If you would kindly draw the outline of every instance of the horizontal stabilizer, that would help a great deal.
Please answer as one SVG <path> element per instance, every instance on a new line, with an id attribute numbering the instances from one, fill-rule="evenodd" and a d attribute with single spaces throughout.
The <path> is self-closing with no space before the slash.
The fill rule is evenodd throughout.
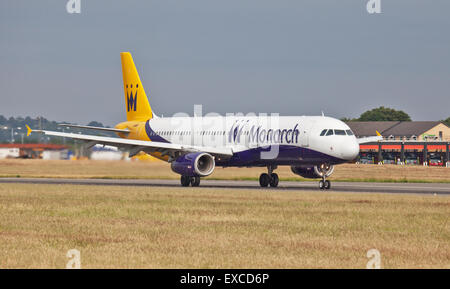
<path id="1" fill-rule="evenodd" d="M 373 142 L 377 142 L 383 140 L 383 138 L 380 134 L 379 136 L 373 136 L 367 137 L 357 138 L 357 142 L 360 144 Z"/>

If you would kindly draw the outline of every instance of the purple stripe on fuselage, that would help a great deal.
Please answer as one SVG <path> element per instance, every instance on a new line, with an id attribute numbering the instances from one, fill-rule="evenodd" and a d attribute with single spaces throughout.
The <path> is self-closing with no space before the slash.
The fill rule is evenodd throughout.
<path id="1" fill-rule="evenodd" d="M 272 148 L 274 158 L 267 159 L 266 157 L 271 155 L 267 153 L 271 150 L 270 148 L 264 148 L 260 147 L 239 152 L 235 152 L 231 158 L 226 160 L 217 160 L 216 163 L 217 166 L 231 167 L 236 166 L 255 166 L 278 165 L 292 165 L 309 164 L 313 165 L 325 163 L 334 164 L 346 163 L 348 161 L 322 153 L 307 148 L 288 145 L 278 145 L 278 153 L 276 152 L 276 148 Z"/>
<path id="2" fill-rule="evenodd" d="M 148 136 L 151 141 L 159 142 L 170 143 L 170 142 L 158 135 L 152 130 L 150 126 L 149 121 L 147 121 L 145 125 L 145 129 Z"/>

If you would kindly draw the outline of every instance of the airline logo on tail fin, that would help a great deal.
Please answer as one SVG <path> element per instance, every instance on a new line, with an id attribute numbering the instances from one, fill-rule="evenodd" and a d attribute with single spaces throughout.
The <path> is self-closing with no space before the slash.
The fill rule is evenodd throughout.
<path id="1" fill-rule="evenodd" d="M 134 111 L 136 111 L 137 103 L 137 99 L 138 89 L 139 85 L 137 83 L 135 87 L 136 89 L 136 90 L 133 98 L 133 86 L 131 83 L 130 88 L 127 84 L 126 87 L 127 93 L 126 91 L 127 97 L 127 112 Z"/>

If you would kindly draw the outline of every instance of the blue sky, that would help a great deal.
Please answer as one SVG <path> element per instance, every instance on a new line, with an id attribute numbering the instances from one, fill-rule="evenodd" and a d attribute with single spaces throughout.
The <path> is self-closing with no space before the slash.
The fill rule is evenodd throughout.
<path id="1" fill-rule="evenodd" d="M 415 120 L 438 120 L 450 117 L 450 1 L 396 0 L 382 0 L 382 15 L 368 15 L 365 0 L 188 0 L 132 1 L 81 0 L 81 14 L 67 14 L 65 0 L 26 1 L 22 0 L 0 0 L 0 58 L 1 114 L 8 116 L 42 116 L 54 120 L 86 123 L 94 119 L 110 126 L 125 119 L 125 111 L 120 60 L 120 51 L 131 51 L 151 104 L 156 113 L 168 116 L 178 112 L 193 113 L 193 104 L 203 104 L 203 112 L 275 112 L 285 115 L 316 115 L 322 113 L 336 117 L 356 117 L 366 110 L 383 105 L 406 111 Z"/>

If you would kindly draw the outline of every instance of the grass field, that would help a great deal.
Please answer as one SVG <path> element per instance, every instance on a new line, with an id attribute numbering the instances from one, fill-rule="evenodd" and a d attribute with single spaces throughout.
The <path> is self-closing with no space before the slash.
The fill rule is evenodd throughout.
<path id="1" fill-rule="evenodd" d="M 134 187 L 8 184 L 0 184 L 0 268 L 65 268 L 68 259 L 65 255 L 69 249 L 78 249 L 81 253 L 81 268 L 261 268 L 365 268 L 368 261 L 366 254 L 369 249 L 375 248 L 381 252 L 381 267 L 386 268 L 450 268 L 450 200 L 447 196 L 370 194 L 288 191 L 264 191 L 201 188 Z"/>
<path id="2" fill-rule="evenodd" d="M 169 164 L 160 161 L 150 162 L 135 161 L 131 162 L 119 161 L 55 161 L 33 160 L 0 160 L 0 177 L 47 177 L 70 178 L 128 178 L 161 179 L 178 179 L 179 175 L 172 172 Z M 330 179 L 336 181 L 416 182 L 439 182 L 450 183 L 450 168 L 438 167 L 383 165 L 366 165 L 344 164 L 335 167 L 335 171 Z M 259 178 L 260 173 L 265 172 L 267 168 L 216 168 L 213 174 L 207 178 L 214 179 L 255 180 Z M 281 180 L 300 181 L 306 180 L 293 174 L 289 167 L 279 167 L 276 171 L 279 175 Z"/>

